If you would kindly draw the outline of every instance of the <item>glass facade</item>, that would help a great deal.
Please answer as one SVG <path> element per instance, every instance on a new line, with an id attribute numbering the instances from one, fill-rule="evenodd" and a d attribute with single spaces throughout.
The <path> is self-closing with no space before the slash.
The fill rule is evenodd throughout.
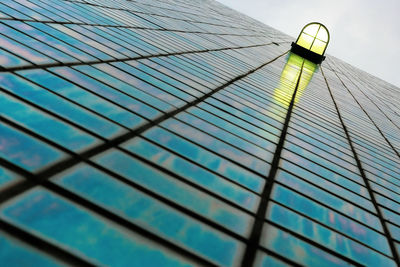
<path id="1" fill-rule="evenodd" d="M 286 266 L 295 265 L 322 266 L 395 266 L 400 264 L 400 89 L 330 56 L 319 66 L 289 51 L 292 38 L 274 29 L 210 0 L 134 0 L 12 0 L 0 2 L 0 266 L 86 266 Z"/>

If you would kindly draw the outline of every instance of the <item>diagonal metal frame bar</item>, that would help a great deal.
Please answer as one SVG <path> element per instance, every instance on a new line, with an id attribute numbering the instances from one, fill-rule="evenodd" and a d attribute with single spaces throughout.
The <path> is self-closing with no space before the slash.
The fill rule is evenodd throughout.
<path id="1" fill-rule="evenodd" d="M 303 70 L 305 60 L 303 58 L 303 61 L 299 75 L 297 79 L 296 83 L 286 115 L 286 116 L 277 147 L 276 148 L 267 181 L 263 189 L 259 206 L 256 214 L 255 221 L 252 228 L 248 244 L 241 263 L 242 267 L 252 266 L 254 262 L 255 258 L 259 245 L 264 223 L 265 223 L 265 218 L 274 181 L 278 169 L 280 157 L 286 137 L 289 124 L 292 113 L 294 107 L 294 103 L 300 82 Z"/>

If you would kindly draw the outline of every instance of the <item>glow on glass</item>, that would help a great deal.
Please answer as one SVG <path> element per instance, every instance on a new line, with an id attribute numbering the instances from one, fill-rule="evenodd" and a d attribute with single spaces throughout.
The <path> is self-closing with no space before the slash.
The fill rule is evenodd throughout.
<path id="1" fill-rule="evenodd" d="M 274 91 L 273 97 L 275 101 L 279 103 L 280 105 L 288 108 L 290 104 L 290 100 L 296 87 L 298 82 L 298 87 L 296 95 L 295 104 L 298 100 L 301 97 L 302 93 L 309 83 L 313 75 L 317 68 L 317 64 L 311 62 L 293 53 L 290 53 L 286 64 L 281 74 L 279 85 Z"/>
<path id="2" fill-rule="evenodd" d="M 329 34 L 326 28 L 322 24 L 318 23 L 310 23 L 304 27 L 298 38 L 296 42 L 297 45 L 299 45 L 320 55 L 323 55 L 326 49 L 327 45 L 329 41 Z"/>

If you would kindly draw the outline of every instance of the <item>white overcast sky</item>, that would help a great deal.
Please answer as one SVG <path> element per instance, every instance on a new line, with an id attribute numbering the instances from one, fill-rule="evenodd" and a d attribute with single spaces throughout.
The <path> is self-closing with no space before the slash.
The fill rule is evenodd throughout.
<path id="1" fill-rule="evenodd" d="M 400 87 L 400 0 L 272 0 L 216 0 L 221 3 L 294 37 L 297 37 L 303 26 L 310 22 L 315 21 L 323 23 L 329 29 L 331 40 L 326 53 L 337 57 L 369 73 Z"/>

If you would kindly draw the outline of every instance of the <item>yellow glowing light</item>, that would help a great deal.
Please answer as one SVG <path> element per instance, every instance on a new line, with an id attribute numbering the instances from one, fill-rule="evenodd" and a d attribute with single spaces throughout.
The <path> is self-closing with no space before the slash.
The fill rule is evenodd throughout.
<path id="1" fill-rule="evenodd" d="M 318 23 L 310 23 L 304 27 L 296 42 L 296 44 L 314 52 L 320 55 L 323 55 L 326 49 L 327 45 L 329 41 L 329 34 L 327 30 L 322 24 Z"/>
<path id="2" fill-rule="evenodd" d="M 316 39 L 313 44 L 310 50 L 318 54 L 322 55 L 324 52 L 326 45 L 326 43 Z"/>
<path id="3" fill-rule="evenodd" d="M 276 103 L 278 103 L 282 106 L 287 108 L 289 106 L 292 96 L 298 83 L 298 86 L 296 96 L 294 103 L 297 103 L 298 99 L 301 97 L 302 93 L 309 83 L 314 73 L 317 68 L 317 64 L 311 62 L 293 53 L 290 53 L 286 64 L 281 74 L 280 81 L 278 87 L 274 91 L 273 97 Z"/>
<path id="4" fill-rule="evenodd" d="M 297 44 L 307 49 L 311 49 L 310 48 L 315 38 L 307 34 L 303 33 L 302 33 L 299 38 L 297 42 Z"/>
<path id="5" fill-rule="evenodd" d="M 321 27 L 317 35 L 317 39 L 318 39 L 324 42 L 328 42 L 329 37 L 328 34 L 327 29 L 326 31 L 325 27 Z"/>
<path id="6" fill-rule="evenodd" d="M 308 34 L 313 37 L 315 37 L 317 34 L 319 29 L 319 25 L 317 24 L 311 24 L 307 26 L 303 31 L 303 32 Z"/>

